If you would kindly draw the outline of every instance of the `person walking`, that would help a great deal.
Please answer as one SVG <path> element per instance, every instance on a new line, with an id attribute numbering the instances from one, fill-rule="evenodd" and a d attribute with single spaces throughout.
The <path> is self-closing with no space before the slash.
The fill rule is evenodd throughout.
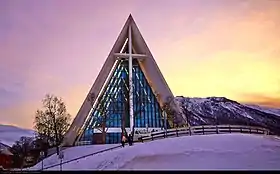
<path id="1" fill-rule="evenodd" d="M 124 147 L 127 140 L 124 134 L 122 136 L 121 143 L 123 147 Z"/>
<path id="2" fill-rule="evenodd" d="M 128 140 L 129 146 L 132 146 L 133 140 L 133 138 L 131 134 L 129 134 Z"/>

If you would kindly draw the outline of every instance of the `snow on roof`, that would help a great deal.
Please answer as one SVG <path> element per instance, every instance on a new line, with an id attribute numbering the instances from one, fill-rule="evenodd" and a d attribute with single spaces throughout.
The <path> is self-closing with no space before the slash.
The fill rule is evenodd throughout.
<path id="1" fill-rule="evenodd" d="M 4 149 L 0 149 L 0 154 L 4 154 L 10 156 L 14 155 L 6 148 L 2 148 Z"/>
<path id="2" fill-rule="evenodd" d="M 10 146 L 7 145 L 1 142 L 0 143 L 0 154 L 10 155 L 14 155 L 10 152 Z"/>
<path id="3" fill-rule="evenodd" d="M 140 169 L 159 169 L 166 170 L 171 169 L 175 170 L 190 169 L 207 169 L 205 170 L 214 169 L 280 169 L 280 160 L 279 156 L 280 152 L 280 141 L 272 137 L 266 136 L 242 134 L 219 134 L 217 135 L 205 135 L 187 136 L 174 138 L 170 138 L 143 143 L 136 143 L 132 146 L 126 146 L 125 148 L 121 148 L 109 151 L 72 162 L 63 165 L 63 170 L 91 170 L 96 169 L 100 170 L 113 169 L 123 170 Z M 69 153 L 71 151 L 72 155 L 76 157 L 81 156 L 81 152 L 86 151 L 86 149 L 90 149 L 90 146 L 68 148 Z M 40 169 L 40 165 L 38 164 L 32 168 L 34 169 Z M 58 166 L 47 170 L 59 170 L 59 166 Z M 79 150 L 71 150 L 69 150 L 79 148 Z M 100 145 L 95 145 L 96 147 Z"/>

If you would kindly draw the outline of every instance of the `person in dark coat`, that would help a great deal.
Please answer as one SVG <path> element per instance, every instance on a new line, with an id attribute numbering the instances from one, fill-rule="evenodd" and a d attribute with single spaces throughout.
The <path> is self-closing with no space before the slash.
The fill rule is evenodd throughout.
<path id="1" fill-rule="evenodd" d="M 133 140 L 133 138 L 131 134 L 129 134 L 128 140 L 129 146 L 132 146 Z"/>
<path id="2" fill-rule="evenodd" d="M 128 135 L 126 131 L 125 134 L 124 134 L 128 142 Z"/>
<path id="3" fill-rule="evenodd" d="M 122 136 L 121 143 L 124 148 L 125 144 L 125 143 L 127 140 L 126 136 L 123 134 Z"/>

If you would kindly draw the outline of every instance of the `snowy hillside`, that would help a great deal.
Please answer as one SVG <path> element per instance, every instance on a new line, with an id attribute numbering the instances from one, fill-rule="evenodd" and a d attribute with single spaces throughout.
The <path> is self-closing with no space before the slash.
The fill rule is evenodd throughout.
<path id="1" fill-rule="evenodd" d="M 187 136 L 163 139 L 144 143 L 135 143 L 134 146 L 127 146 L 124 148 L 120 148 L 84 158 L 73 162 L 67 163 L 62 166 L 62 170 L 107 170 L 113 169 L 124 170 L 139 169 L 143 170 L 148 169 L 159 169 L 163 170 L 170 169 L 178 170 L 187 169 L 239 169 L 252 169 L 256 170 L 261 169 L 280 169 L 280 145 L 280 140 L 267 136 L 263 136 L 244 134 L 220 134 L 216 135 L 207 135 Z M 65 156 L 70 156 L 68 153 L 77 157 L 81 156 L 80 152 L 87 151 L 90 147 L 81 146 L 79 150 L 73 150 L 78 147 L 69 148 L 65 153 Z M 51 161 L 58 160 L 51 157 L 46 159 L 45 158 L 45 163 L 54 163 Z M 41 169 L 40 163 L 30 169 L 34 170 Z M 49 170 L 59 170 L 59 166 L 48 169 Z"/>
<path id="2" fill-rule="evenodd" d="M 280 109 L 272 109 L 258 106 L 254 105 L 247 105 L 241 104 L 235 101 L 222 97 L 195 98 L 181 97 L 177 97 L 174 99 L 178 102 L 182 112 L 185 117 L 190 123 L 192 125 L 217 124 L 233 124 L 246 125 L 259 126 L 267 128 L 271 131 L 280 135 Z"/>
<path id="3" fill-rule="evenodd" d="M 33 137 L 34 135 L 34 131 L 32 130 L 25 129 L 14 126 L 8 125 L 1 125 L 0 123 L 0 142 L 9 146 L 12 146 L 15 142 L 16 141 L 20 139 L 20 137 L 24 136 L 29 137 Z"/>
<path id="4" fill-rule="evenodd" d="M 274 114 L 280 116 L 280 109 L 272 108 L 265 107 L 256 105 L 252 105 L 246 104 L 245 106 L 251 107 L 251 108 L 259 110 L 267 113 Z"/>

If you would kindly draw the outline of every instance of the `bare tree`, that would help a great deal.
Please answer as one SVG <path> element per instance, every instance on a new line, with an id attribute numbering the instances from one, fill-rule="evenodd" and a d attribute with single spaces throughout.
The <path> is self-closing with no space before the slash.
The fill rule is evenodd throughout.
<path id="1" fill-rule="evenodd" d="M 100 107 L 98 109 L 100 116 L 101 117 L 97 118 L 96 123 L 94 128 L 95 128 L 101 131 L 102 135 L 102 141 L 105 145 L 106 139 L 106 134 L 108 130 L 109 127 L 105 125 L 110 121 L 112 121 L 112 117 L 110 117 L 109 110 L 108 110 L 106 105 L 107 105 L 105 98 L 104 100 L 103 98 L 100 102 Z"/>
<path id="2" fill-rule="evenodd" d="M 98 98 L 97 107 L 93 108 L 95 110 L 93 111 L 98 111 L 99 116 L 98 117 L 94 117 L 93 120 L 94 126 L 92 127 L 92 131 L 95 129 L 99 130 L 102 134 L 102 143 L 105 143 L 106 141 L 106 134 L 109 128 L 106 124 L 109 124 L 116 120 L 116 118 L 114 118 L 114 113 L 116 113 L 117 109 L 117 105 L 114 104 L 118 101 L 116 101 L 115 98 L 110 95 L 105 96 L 107 97 L 102 97 Z M 94 94 L 90 94 L 88 99 L 91 103 L 92 108 L 94 104 L 94 99 L 95 95 Z M 108 106 L 106 105 L 111 104 L 109 103 L 113 104 L 113 110 L 108 110 Z M 121 120 L 123 118 L 120 118 L 120 122 Z"/>
<path id="3" fill-rule="evenodd" d="M 92 127 L 92 131 L 95 129 L 99 130 L 102 134 L 102 142 L 105 143 L 106 139 L 106 134 L 108 130 L 109 126 L 105 126 L 115 121 L 119 121 L 115 118 L 115 114 L 117 114 L 120 109 L 117 101 L 114 95 L 106 95 L 106 97 L 102 97 L 98 98 L 97 102 L 97 106 L 95 106 L 94 111 L 98 111 L 99 115 L 98 117 L 94 117 L 93 120 L 94 126 Z M 123 133 L 127 133 L 125 127 L 125 123 L 130 120 L 126 120 L 127 116 L 127 112 L 123 112 L 120 118 L 119 117 L 121 124 L 121 129 Z M 92 108 L 93 107 L 95 99 L 95 94 L 91 93 L 93 94 L 89 94 L 88 99 L 91 103 Z M 134 118 L 136 119 L 144 109 L 145 108 L 141 108 L 134 113 Z M 128 101 L 124 100 L 123 111 L 127 111 L 129 109 L 128 106 Z M 146 97 L 140 96 L 137 99 L 137 103 L 143 103 L 144 98 Z M 112 107 L 110 111 L 107 106 L 108 102 L 110 102 Z M 135 124 L 131 133 L 132 137 L 134 136 Z M 129 96 L 125 93 L 120 94 L 125 96 L 124 97 Z M 123 92 L 125 91 L 120 91 Z"/>
<path id="4" fill-rule="evenodd" d="M 140 109 L 134 112 L 134 119 L 136 119 L 140 117 L 141 115 L 140 113 L 144 111 L 145 111 L 145 107 L 142 107 L 142 103 L 144 105 L 143 101 L 146 99 L 147 99 L 147 98 L 146 94 L 144 97 L 143 95 L 141 96 L 139 95 L 137 99 L 137 102 L 135 102 L 141 105 Z M 133 129 L 131 133 L 132 137 L 134 137 L 135 129 L 135 124 L 133 124 Z"/>
<path id="5" fill-rule="evenodd" d="M 178 114 L 174 108 L 176 104 L 174 102 L 174 98 L 170 96 L 169 96 L 166 101 L 167 102 L 164 102 L 162 109 L 165 113 L 167 117 L 167 120 L 166 120 L 170 125 L 170 127 L 178 127 L 180 122 L 179 117 L 180 117 L 179 112 Z"/>
<path id="6" fill-rule="evenodd" d="M 66 107 L 64 103 L 61 98 L 59 98 L 53 95 L 47 94 L 43 100 L 42 101 L 43 106 L 42 110 L 37 110 L 35 115 L 34 126 L 34 127 L 37 132 L 39 137 L 44 138 L 46 138 L 50 146 L 56 146 L 57 150 L 57 154 L 59 154 L 59 150 L 58 146 L 62 143 L 63 137 L 67 130 L 70 124 L 70 115 L 71 114 L 67 113 Z"/>
<path id="7" fill-rule="evenodd" d="M 93 122 L 95 122 L 94 127 L 93 125 L 92 130 L 95 129 L 99 130 L 102 134 L 102 142 L 105 143 L 106 139 L 106 134 L 108 130 L 109 126 L 105 126 L 115 121 L 119 121 L 115 118 L 115 114 L 117 114 L 120 109 L 118 104 L 118 101 L 116 101 L 115 97 L 111 95 L 107 95 L 107 98 L 103 97 L 98 99 L 98 106 L 96 106 L 95 110 L 99 112 L 99 116 L 94 118 Z M 126 112 L 123 112 L 120 118 L 119 117 L 121 124 L 121 129 L 123 133 L 126 133 L 125 124 L 125 123 L 130 120 L 126 120 L 127 114 Z M 126 102 L 124 99 L 124 106 L 123 111 L 129 110 L 128 109 L 128 99 Z M 137 118 L 140 112 L 145 111 L 143 110 L 145 109 L 141 108 L 133 114 L 136 116 L 134 117 Z M 107 102 L 111 102 L 111 106 L 112 106 L 111 110 L 108 110 L 107 106 Z M 94 98 L 91 97 L 95 95 L 89 95 L 91 99 L 88 100 L 91 101 L 92 106 L 93 104 Z M 143 97 L 139 97 L 138 99 L 140 103 L 142 103 Z M 134 130 L 135 126 L 134 124 L 131 134 L 134 135 Z"/>

